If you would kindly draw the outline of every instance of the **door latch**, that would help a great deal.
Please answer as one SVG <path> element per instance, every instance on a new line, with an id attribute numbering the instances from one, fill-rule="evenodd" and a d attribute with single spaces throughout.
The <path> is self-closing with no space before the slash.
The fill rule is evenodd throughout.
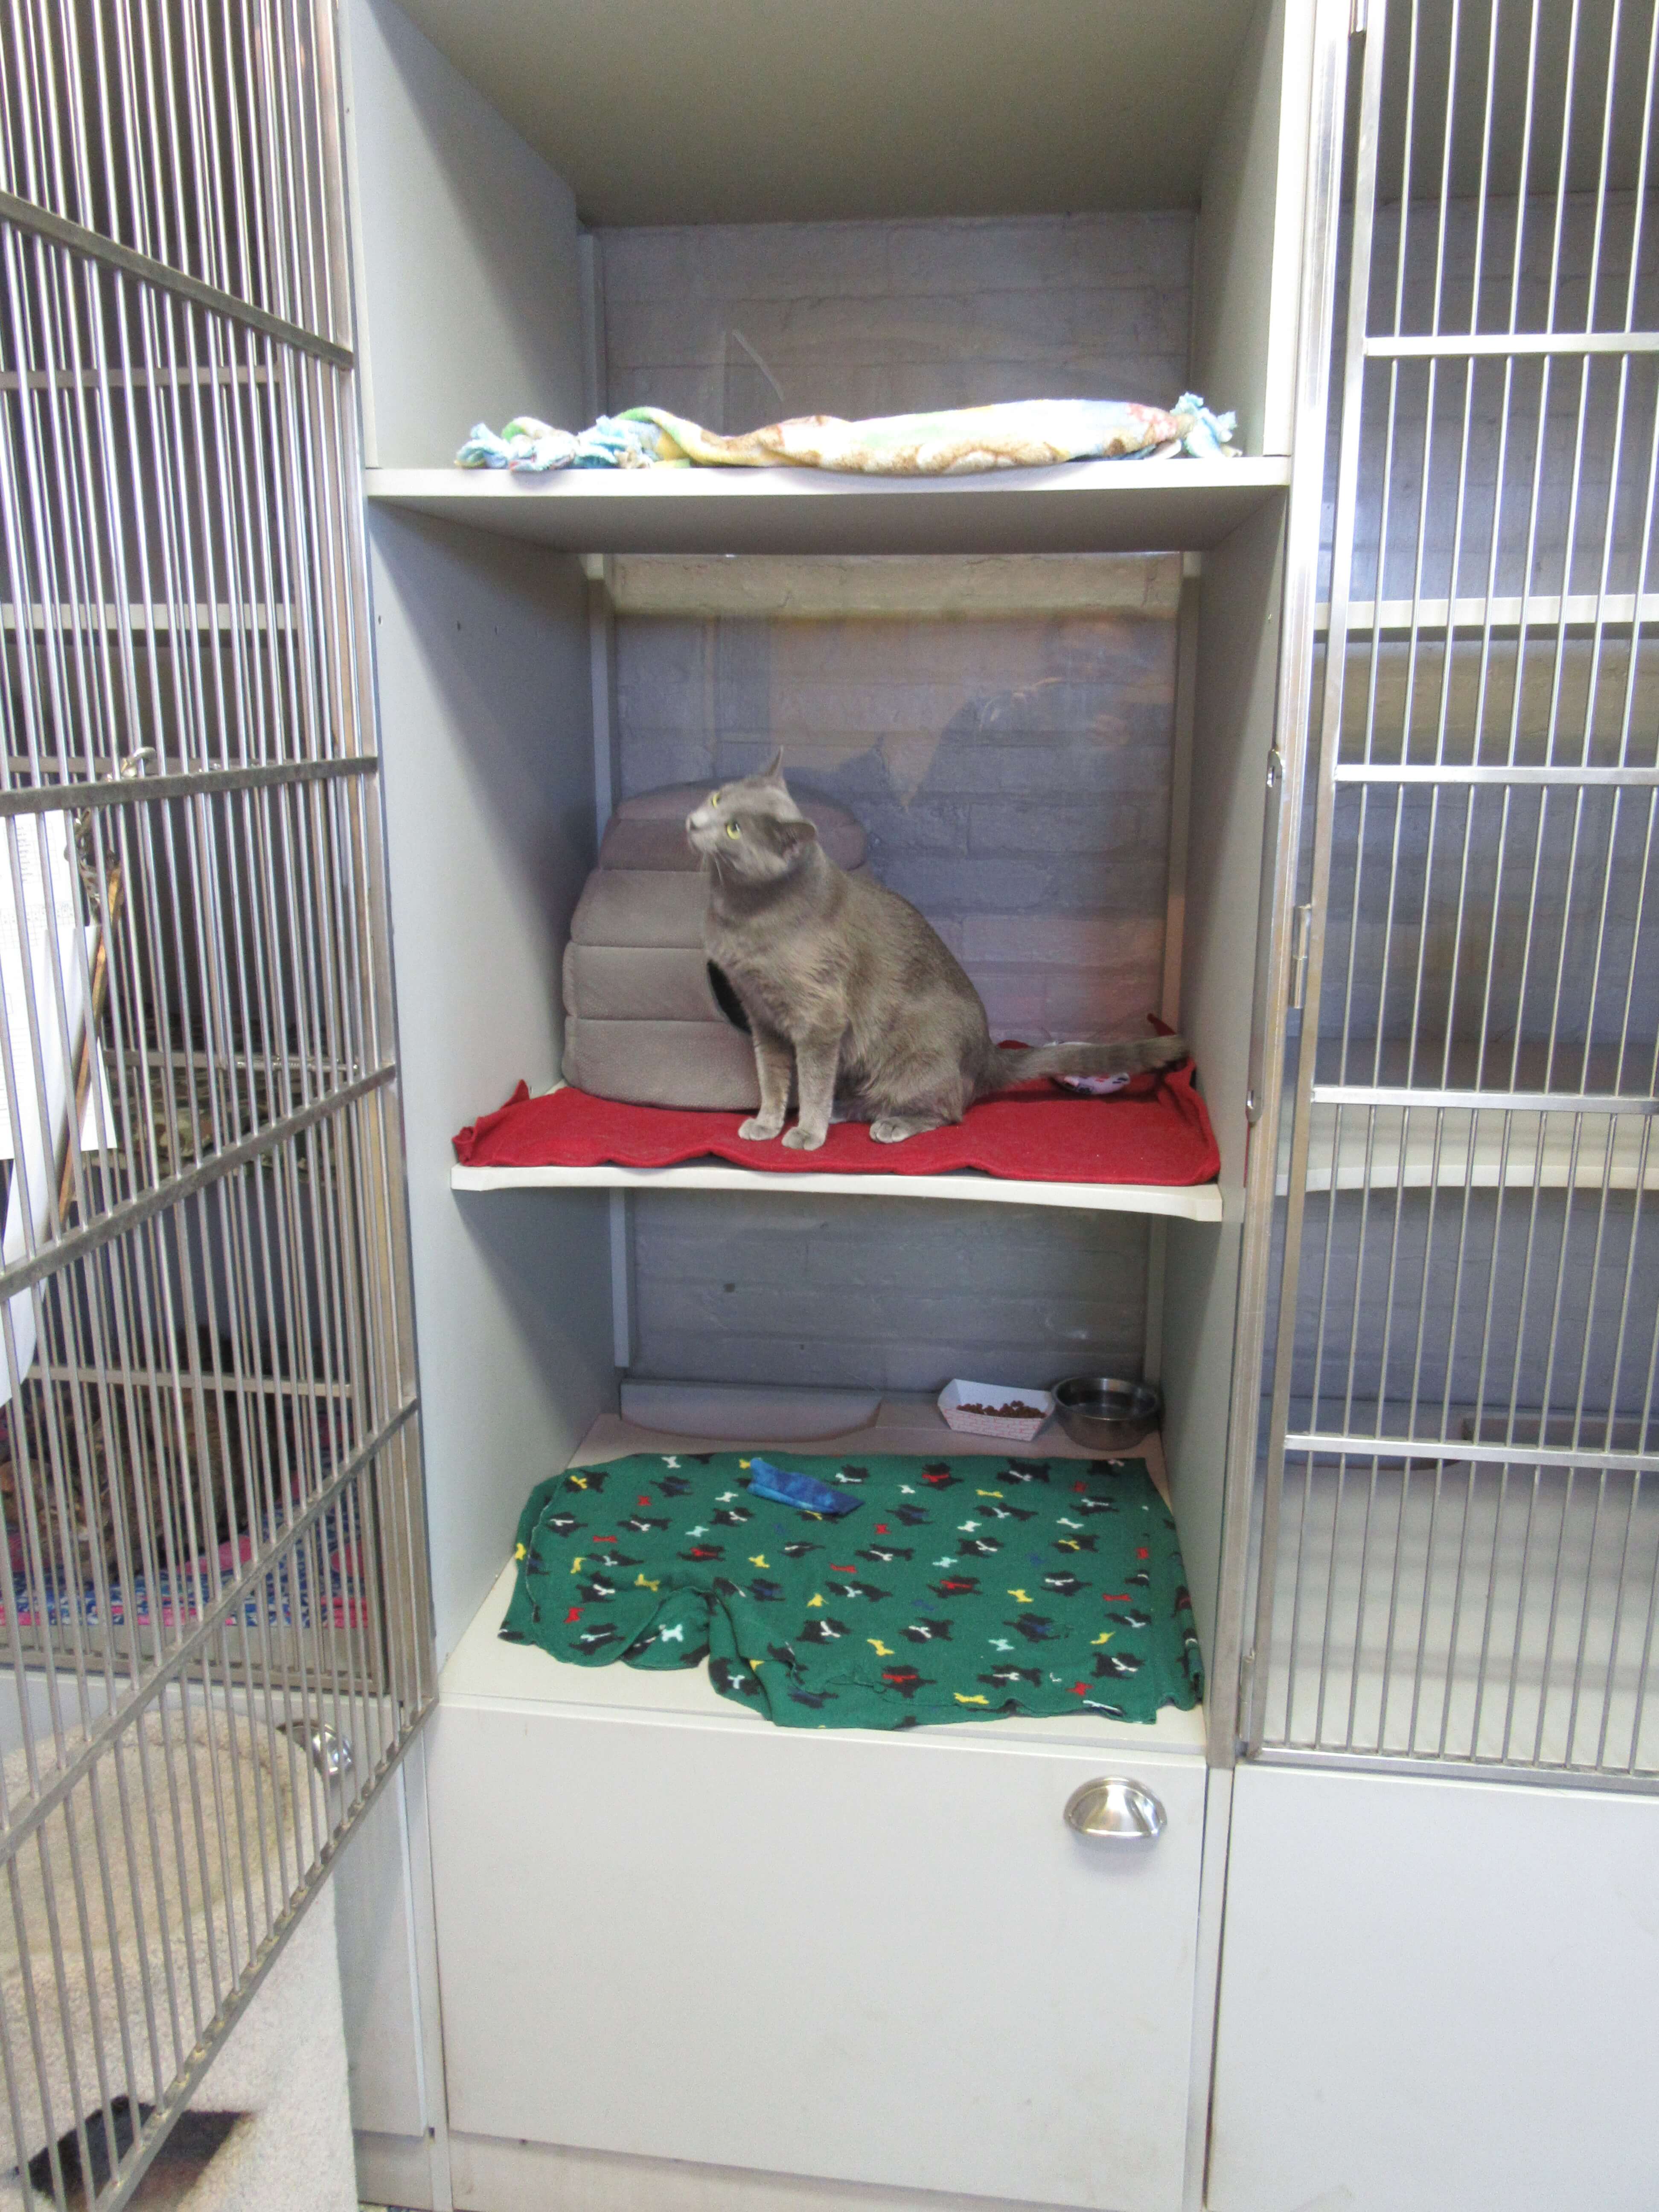
<path id="1" fill-rule="evenodd" d="M 1235 1743 L 1240 1755 L 1247 1755 L 1249 1747 L 1256 1652 L 1254 1645 L 1241 1657 L 1235 1721 Z"/>
<path id="2" fill-rule="evenodd" d="M 1293 909 L 1290 961 L 1290 981 L 1288 1012 L 1299 1012 L 1304 1007 L 1309 959 L 1313 908 L 1310 903 Z"/>

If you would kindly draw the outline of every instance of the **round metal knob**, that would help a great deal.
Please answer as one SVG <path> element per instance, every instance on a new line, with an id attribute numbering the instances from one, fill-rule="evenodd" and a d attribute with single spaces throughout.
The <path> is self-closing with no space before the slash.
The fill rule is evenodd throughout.
<path id="1" fill-rule="evenodd" d="M 327 1723 L 300 1720 L 293 1723 L 277 1723 L 278 1732 L 293 1735 L 308 1746 L 314 1770 L 326 1780 L 334 1781 L 353 1768 L 355 1762 L 352 1743 Z"/>
<path id="2" fill-rule="evenodd" d="M 1124 1843 L 1154 1842 L 1165 1826 L 1165 1810 L 1158 1798 L 1136 1781 L 1109 1776 L 1081 1784 L 1066 1804 L 1064 1820 L 1075 1832 L 1093 1841 Z"/>

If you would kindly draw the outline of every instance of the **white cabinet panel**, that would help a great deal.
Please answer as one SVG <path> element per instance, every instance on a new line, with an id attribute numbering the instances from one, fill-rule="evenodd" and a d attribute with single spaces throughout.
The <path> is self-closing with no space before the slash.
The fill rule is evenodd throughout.
<path id="1" fill-rule="evenodd" d="M 1659 2108 L 1653 2094 L 1654 2051 L 1659 2048 L 1659 1802 L 1574 1790 L 1248 1767 L 1235 1778 L 1208 2198 L 1211 2212 L 1550 2212 L 1593 2203 L 1596 2212 L 1650 2212 L 1659 2197 Z"/>
<path id="2" fill-rule="evenodd" d="M 426 2124 L 421 2085 L 419 2001 L 414 1969 L 415 1954 L 404 1829 L 404 1778 L 400 1773 L 364 1818 L 338 1861 L 335 1876 L 337 1929 L 354 2127 L 359 2131 L 424 2139 Z"/>
<path id="3" fill-rule="evenodd" d="M 1118 2212 L 1172 2212 L 1180 2203 L 1205 1778 L 1199 1759 L 984 1746 L 967 1729 L 888 1736 L 770 1731 L 446 1702 L 430 1741 L 431 1800 L 451 2126 L 465 2133 Z M 1105 1771 L 1139 1778 L 1165 1804 L 1169 1826 L 1151 1848 L 1089 1844 L 1064 1826 L 1062 1808 L 1078 1784 Z"/>

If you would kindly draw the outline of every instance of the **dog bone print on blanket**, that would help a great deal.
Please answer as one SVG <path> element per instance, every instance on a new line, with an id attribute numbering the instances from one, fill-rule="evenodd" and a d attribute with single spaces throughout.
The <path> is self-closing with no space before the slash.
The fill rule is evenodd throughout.
<path id="1" fill-rule="evenodd" d="M 1170 410 L 1128 401 L 1070 399 L 1024 401 L 849 422 L 823 415 L 795 418 L 734 436 L 721 435 L 661 409 L 638 406 L 574 434 L 529 416 L 517 417 L 498 435 L 483 424 L 476 424 L 456 456 L 457 465 L 536 472 L 568 468 L 635 468 L 657 465 L 793 466 L 892 476 L 954 475 L 1079 460 L 1164 458 L 1182 453 L 1198 458 L 1231 458 L 1235 416 L 1212 413 L 1197 396 L 1185 393 Z"/>
<path id="2" fill-rule="evenodd" d="M 896 1729 L 1024 1716 L 1091 1715 L 1151 1723 L 1165 1705 L 1189 1711 L 1202 1700 L 1204 1674 L 1176 1524 L 1143 1460 L 862 1455 L 859 1463 L 788 1451 L 789 1470 L 856 1501 L 844 1521 L 779 1504 L 753 1483 L 757 1457 L 730 1449 L 630 1456 L 554 1475 L 534 1487 L 518 1522 L 514 1589 L 500 1635 L 580 1667 L 623 1662 L 650 1671 L 707 1666 L 714 1689 L 785 1727 Z"/>

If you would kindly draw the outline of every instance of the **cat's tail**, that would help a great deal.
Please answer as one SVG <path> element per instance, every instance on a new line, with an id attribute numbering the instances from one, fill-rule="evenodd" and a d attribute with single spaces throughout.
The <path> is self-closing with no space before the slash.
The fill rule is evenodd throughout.
<path id="1" fill-rule="evenodd" d="M 1017 1050 L 996 1049 L 980 1092 L 983 1096 L 1041 1076 L 1091 1075 L 1095 1076 L 1130 1075 L 1171 1065 L 1188 1058 L 1188 1047 L 1181 1036 L 1167 1035 L 1144 1039 L 1097 1043 L 1069 1043 Z"/>

